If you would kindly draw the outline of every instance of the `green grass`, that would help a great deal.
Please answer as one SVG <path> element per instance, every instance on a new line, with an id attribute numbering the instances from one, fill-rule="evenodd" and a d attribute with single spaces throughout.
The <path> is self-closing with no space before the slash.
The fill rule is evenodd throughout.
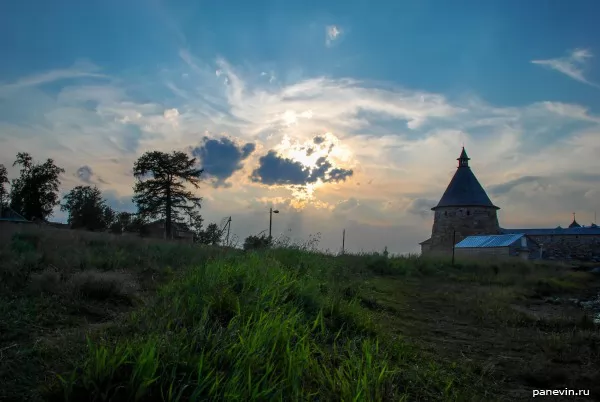
<path id="1" fill-rule="evenodd" d="M 290 398 L 294 400 L 404 400 L 410 397 L 432 398 L 442 400 L 459 400 L 464 392 L 454 387 L 453 378 L 460 370 L 426 361 L 426 368 L 417 369 L 420 362 L 414 349 L 400 340 L 386 339 L 367 312 L 360 308 L 356 298 L 346 299 L 335 289 L 325 290 L 320 286 L 325 278 L 314 256 L 297 261 L 298 265 L 285 266 L 274 256 L 252 254 L 213 261 L 202 267 L 192 268 L 181 277 L 162 288 L 153 303 L 132 316 L 126 324 L 128 335 L 116 337 L 113 342 L 90 343 L 88 354 L 79 372 L 61 380 L 69 400 L 95 399 L 100 400 L 282 400 Z M 414 385 L 414 379 L 427 375 Z M 283 260 L 294 257 L 284 253 Z M 424 380 L 429 384 L 427 388 L 422 387 Z M 301 275 L 297 266 L 304 266 Z"/>
<path id="2" fill-rule="evenodd" d="M 379 254 L 332 256 L 294 245 L 247 254 L 230 250 L 60 230 L 29 230 L 10 233 L 0 248 L 3 285 L 0 300 L 0 382 L 9 385 L 0 390 L 0 400 L 109 401 L 329 400 L 344 401 L 481 401 L 529 399 L 532 387 L 599 389 L 599 330 L 582 311 L 580 316 L 560 305 L 540 318 L 531 313 L 528 306 L 546 296 L 575 294 L 599 289 L 589 274 L 571 272 L 557 266 L 536 266 L 518 262 L 487 264 L 462 262 L 453 267 L 447 261 L 423 259 L 415 256 L 387 258 Z M 565 375 L 556 371 L 579 364 Z"/>

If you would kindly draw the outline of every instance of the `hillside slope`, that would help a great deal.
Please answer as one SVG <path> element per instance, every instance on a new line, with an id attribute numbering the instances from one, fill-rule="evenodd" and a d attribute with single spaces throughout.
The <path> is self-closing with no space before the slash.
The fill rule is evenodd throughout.
<path id="1" fill-rule="evenodd" d="M 414 258 L 386 258 L 378 254 L 331 256 L 296 247 L 253 253 L 55 229 L 15 227 L 0 234 L 0 377 L 2 401 L 41 400 L 183 401 L 190 400 L 347 400 L 466 401 L 529 400 L 534 389 L 589 389 L 592 399 L 600 397 L 600 335 L 589 311 L 564 300 L 571 298 L 591 300 L 600 290 L 600 279 L 592 274 L 572 271 L 565 267 L 512 263 L 451 265 L 447 262 Z M 590 397 L 554 396 L 553 400 L 590 400 Z"/>

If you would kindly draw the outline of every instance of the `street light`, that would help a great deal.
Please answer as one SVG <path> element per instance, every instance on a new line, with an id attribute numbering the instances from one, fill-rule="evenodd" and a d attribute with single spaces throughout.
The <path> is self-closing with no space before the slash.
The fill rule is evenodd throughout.
<path id="1" fill-rule="evenodd" d="M 271 237 L 272 229 L 272 217 L 273 213 L 277 214 L 280 212 L 277 210 L 273 210 L 271 207 L 270 210 L 270 214 L 269 231 L 269 240 L 271 240 L 272 236 Z"/>

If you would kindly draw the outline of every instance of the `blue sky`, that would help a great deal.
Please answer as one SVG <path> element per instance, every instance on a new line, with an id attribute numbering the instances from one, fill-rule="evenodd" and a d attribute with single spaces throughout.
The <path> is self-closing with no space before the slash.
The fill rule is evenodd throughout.
<path id="1" fill-rule="evenodd" d="M 84 181 L 99 185 L 118 208 L 127 208 L 132 186 L 131 163 L 146 150 L 186 149 L 207 165 L 204 208 L 207 219 L 218 220 L 233 214 L 240 238 L 264 229 L 264 209 L 273 204 L 282 210 L 278 230 L 299 238 L 321 231 L 323 247 L 336 249 L 342 227 L 351 227 L 358 240 L 348 243 L 353 250 L 387 247 L 396 252 L 416 251 L 418 242 L 427 238 L 432 220 L 427 208 L 439 198 L 450 178 L 463 141 L 472 159 L 473 170 L 500 208 L 501 225 L 555 226 L 566 222 L 574 209 L 585 223 L 598 207 L 600 132 L 600 27 L 597 23 L 600 7 L 596 1 L 415 1 L 374 3 L 365 1 L 166 1 L 162 0 L 98 1 L 59 0 L 54 2 L 25 0 L 3 5 L 0 14 L 0 145 L 0 162 L 10 166 L 16 152 L 26 150 L 38 159 L 52 157 L 67 170 L 63 183 L 65 190 Z"/>

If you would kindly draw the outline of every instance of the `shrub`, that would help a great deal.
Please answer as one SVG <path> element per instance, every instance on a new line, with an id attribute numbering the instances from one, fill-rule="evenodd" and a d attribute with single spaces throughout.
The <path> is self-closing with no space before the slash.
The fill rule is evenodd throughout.
<path id="1" fill-rule="evenodd" d="M 269 248 L 272 243 L 272 239 L 268 236 L 264 235 L 258 236 L 251 235 L 246 238 L 244 242 L 244 247 L 243 245 L 244 250 L 253 250 Z"/>

